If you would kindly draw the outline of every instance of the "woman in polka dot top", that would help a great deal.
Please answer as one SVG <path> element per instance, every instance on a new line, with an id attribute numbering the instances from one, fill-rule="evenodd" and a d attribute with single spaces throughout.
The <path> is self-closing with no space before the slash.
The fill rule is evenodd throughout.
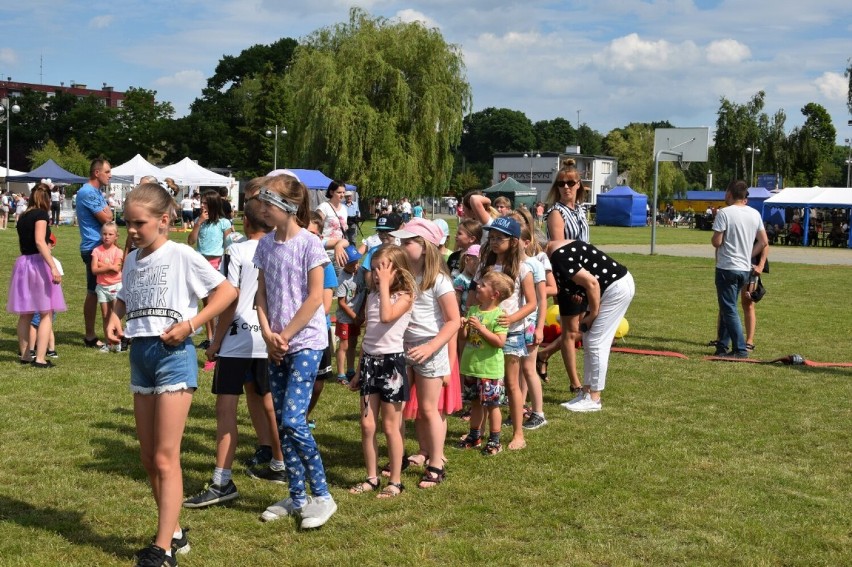
<path id="1" fill-rule="evenodd" d="M 547 248 L 559 292 L 573 295 L 581 293 L 588 298 L 588 311 L 581 317 L 580 324 L 583 335 L 584 361 L 583 391 L 570 401 L 562 404 L 566 409 L 579 412 L 599 411 L 601 407 L 601 392 L 605 386 L 610 348 L 617 329 L 635 293 L 634 281 L 626 267 L 592 245 L 581 241 L 569 240 L 550 241 Z"/>

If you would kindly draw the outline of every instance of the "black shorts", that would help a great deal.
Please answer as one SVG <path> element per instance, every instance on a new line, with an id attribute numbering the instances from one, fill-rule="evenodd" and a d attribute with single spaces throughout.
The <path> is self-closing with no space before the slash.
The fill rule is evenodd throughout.
<path id="1" fill-rule="evenodd" d="M 259 358 L 243 358 L 219 357 L 217 361 L 213 377 L 211 390 L 214 395 L 242 395 L 245 383 L 253 383 L 257 394 L 263 396 L 270 392 L 269 381 L 267 366 L 268 360 Z"/>
<path id="2" fill-rule="evenodd" d="M 404 353 L 398 353 L 374 356 L 363 352 L 360 362 L 360 372 L 359 377 L 360 395 L 365 397 L 374 394 L 379 394 L 381 402 L 392 403 L 408 402 L 410 398 L 410 393 Z"/>
<path id="3" fill-rule="evenodd" d="M 324 351 L 318 368 L 316 380 L 318 381 L 331 379 L 333 376 L 332 361 L 334 357 L 333 348 L 333 343 L 331 330 L 329 328 L 328 333 L 328 345 Z"/>
<path id="4" fill-rule="evenodd" d="M 573 296 L 561 291 L 557 295 L 557 302 L 559 309 L 560 316 L 573 316 L 583 314 L 588 311 L 588 303 L 584 297 L 584 301 L 580 303 L 574 303 L 572 299 Z"/>
<path id="5" fill-rule="evenodd" d="M 92 261 L 92 250 L 87 252 L 81 252 L 81 256 L 82 260 L 86 266 L 86 287 L 87 293 L 94 295 L 96 292 L 96 287 L 97 283 L 95 273 L 94 275 L 91 269 Z"/>

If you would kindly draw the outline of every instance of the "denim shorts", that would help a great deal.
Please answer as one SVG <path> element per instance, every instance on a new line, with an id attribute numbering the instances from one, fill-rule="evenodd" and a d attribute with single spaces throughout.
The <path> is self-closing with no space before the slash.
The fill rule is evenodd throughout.
<path id="1" fill-rule="evenodd" d="M 406 356 L 406 364 L 413 369 L 416 374 L 424 378 L 442 378 L 450 374 L 449 353 L 447 345 L 444 345 L 429 358 L 422 363 L 418 364 L 414 363 Z M 413 348 L 429 341 L 429 339 L 425 339 L 419 341 L 405 342 L 404 347 L 406 352 Z"/>
<path id="2" fill-rule="evenodd" d="M 509 333 L 506 338 L 503 348 L 503 352 L 505 356 L 513 356 L 523 358 L 528 357 L 524 333 L 522 330 L 521 332 Z"/>
<path id="3" fill-rule="evenodd" d="M 134 337 L 130 348 L 131 388 L 132 393 L 147 394 L 156 394 L 197 388 L 198 364 L 194 345 L 191 338 L 187 338 L 182 345 L 168 346 L 158 337 Z"/>

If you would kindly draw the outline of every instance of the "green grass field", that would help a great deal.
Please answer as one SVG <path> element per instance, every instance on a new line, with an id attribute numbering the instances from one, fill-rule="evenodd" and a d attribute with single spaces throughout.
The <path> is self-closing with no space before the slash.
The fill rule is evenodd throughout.
<path id="1" fill-rule="evenodd" d="M 381 501 L 371 495 L 351 496 L 345 490 L 363 477 L 356 394 L 329 383 L 316 412 L 318 439 L 339 511 L 323 529 L 302 533 L 288 520 L 263 525 L 257 517 L 266 506 L 286 496 L 285 488 L 251 480 L 237 464 L 233 475 L 242 496 L 231 506 L 183 511 L 181 523 L 191 529 L 192 553 L 179 559 L 181 565 L 795 565 L 852 565 L 852 370 L 702 361 L 715 330 L 716 310 L 712 260 L 624 254 L 615 256 L 635 275 L 637 294 L 627 315 L 631 329 L 623 344 L 630 347 L 683 352 L 689 360 L 612 354 L 602 413 L 573 415 L 557 405 L 568 399 L 564 369 L 552 358 L 550 383 L 545 386 L 546 427 L 527 433 L 528 449 L 489 458 L 448 448 L 448 480 L 435 490 L 417 490 L 418 470 L 403 473 L 408 490 L 400 498 Z M 65 267 L 64 291 L 70 310 L 57 318 L 58 367 L 47 371 L 19 367 L 16 361 L 15 315 L 3 314 L 0 328 L 0 565 L 128 565 L 133 551 L 147 544 L 155 529 L 155 507 L 137 455 L 127 354 L 102 354 L 82 347 L 84 280 L 76 227 L 59 227 L 56 254 Z M 852 330 L 849 314 L 851 267 L 774 263 L 765 283 L 770 292 L 758 306 L 757 358 L 772 358 L 796 352 L 816 361 L 849 361 Z M 182 444 L 186 494 L 195 493 L 209 480 L 213 467 L 215 412 L 209 374 L 202 374 Z M 648 229 L 592 228 L 592 240 L 599 245 L 648 243 Z M 0 268 L 6 287 L 18 250 L 15 230 L 0 232 Z M 710 233 L 683 229 L 660 229 L 657 243 L 709 243 Z M 252 453 L 254 437 L 243 406 L 239 461 Z M 466 423 L 450 417 L 448 440 L 466 432 Z"/>

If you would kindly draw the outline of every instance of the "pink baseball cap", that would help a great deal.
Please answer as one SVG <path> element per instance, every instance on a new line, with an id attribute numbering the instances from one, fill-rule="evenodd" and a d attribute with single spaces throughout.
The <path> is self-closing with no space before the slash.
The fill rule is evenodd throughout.
<path id="1" fill-rule="evenodd" d="M 419 236 L 439 247 L 444 237 L 443 231 L 433 222 L 427 219 L 419 217 L 416 217 L 404 225 L 402 229 L 391 232 L 390 235 L 401 239 L 410 238 Z"/>
<path id="2" fill-rule="evenodd" d="M 474 256 L 478 257 L 480 254 L 480 245 L 476 244 L 474 244 L 469 247 L 464 253 L 464 255 Z"/>

